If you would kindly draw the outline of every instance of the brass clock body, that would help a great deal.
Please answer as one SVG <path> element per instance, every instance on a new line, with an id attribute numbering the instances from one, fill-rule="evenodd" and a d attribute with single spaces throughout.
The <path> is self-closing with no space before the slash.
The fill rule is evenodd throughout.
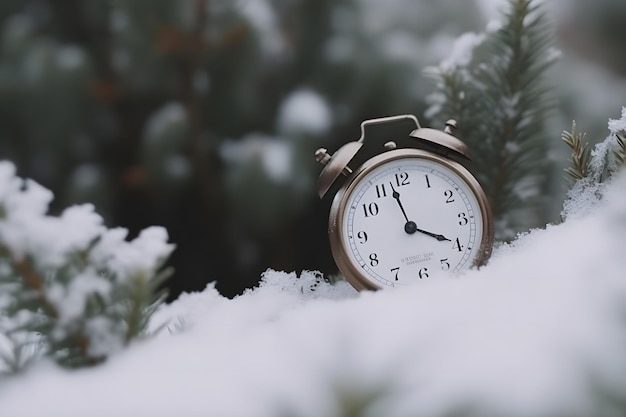
<path id="1" fill-rule="evenodd" d="M 464 144 L 451 135 L 452 120 L 444 131 L 420 128 L 417 118 L 409 114 L 363 122 L 359 141 L 346 144 L 331 157 L 322 148 L 316 152 L 316 158 L 326 165 L 317 186 L 322 197 L 342 174 L 347 177 L 335 195 L 330 211 L 328 232 L 333 256 L 339 269 L 351 284 L 358 290 L 397 287 L 417 281 L 461 272 L 468 268 L 483 265 L 490 257 L 493 240 L 493 221 L 487 197 L 475 177 L 457 159 L 466 159 L 468 151 Z M 366 125 L 394 122 L 401 120 L 413 120 L 417 128 L 409 135 L 416 140 L 416 147 L 397 149 L 394 142 L 385 144 L 385 151 L 367 160 L 353 171 L 348 165 L 363 145 Z"/>

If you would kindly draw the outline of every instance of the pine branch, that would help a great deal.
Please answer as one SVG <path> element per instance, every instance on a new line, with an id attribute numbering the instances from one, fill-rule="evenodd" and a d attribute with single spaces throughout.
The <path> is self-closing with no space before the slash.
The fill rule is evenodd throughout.
<path id="1" fill-rule="evenodd" d="M 546 38 L 544 34 L 542 15 L 537 16 L 532 14 L 536 9 L 527 1 L 513 1 L 506 25 L 496 33 L 492 42 L 492 47 L 496 58 L 492 60 L 493 66 L 479 71 L 478 76 L 486 85 L 487 111 L 496 116 L 486 121 L 489 130 L 487 140 L 476 144 L 479 152 L 489 163 L 482 175 L 490 190 L 492 206 L 496 217 L 502 217 L 511 206 L 519 206 L 520 198 L 514 194 L 514 183 L 540 170 L 546 150 L 545 141 L 539 135 L 542 129 L 543 92 L 537 82 L 545 69 L 543 62 L 537 59 L 545 53 Z M 522 153 L 519 145 L 524 145 Z"/>
<path id="2" fill-rule="evenodd" d="M 564 170 L 573 180 L 568 194 L 568 198 L 585 193 L 594 196 L 596 202 L 602 200 L 606 184 L 614 178 L 616 173 L 626 168 L 626 141 L 624 135 L 626 128 L 626 107 L 623 107 L 621 119 L 609 119 L 609 134 L 604 141 L 597 143 L 591 152 L 588 147 L 588 143 L 583 142 L 584 134 L 576 132 L 576 124 L 573 122 L 571 132 L 563 131 L 562 140 L 572 151 L 569 167 Z M 576 213 L 576 208 L 570 206 L 561 213 L 563 218 Z M 567 199 L 564 206 L 568 206 Z"/>
<path id="3" fill-rule="evenodd" d="M 513 238 L 516 229 L 527 228 L 531 224 L 519 224 L 519 218 L 528 223 L 529 218 L 538 217 L 541 191 L 547 184 L 546 163 L 547 143 L 544 123 L 547 112 L 551 106 L 547 90 L 542 84 L 543 76 L 552 63 L 554 55 L 549 53 L 551 37 L 542 7 L 533 0 L 509 0 L 503 24 L 499 30 L 484 35 L 484 41 L 474 49 L 473 59 L 466 63 L 442 66 L 435 72 L 438 102 L 433 112 L 439 124 L 450 117 L 456 119 L 459 125 L 458 136 L 466 142 L 470 148 L 474 161 L 472 169 L 487 193 L 496 221 L 496 238 L 501 239 Z"/>
<path id="4" fill-rule="evenodd" d="M 17 259 L 7 247 L 1 247 L 0 251 L 8 260 L 9 264 L 23 285 L 17 293 L 17 303 L 15 307 L 15 311 L 26 310 L 37 313 L 29 322 L 12 330 L 15 331 L 28 331 L 45 335 L 51 335 L 58 326 L 60 315 L 58 308 L 50 299 L 47 294 L 47 289 L 41 273 L 33 265 L 33 261 L 26 258 Z M 55 336 L 46 338 L 47 353 L 55 357 L 58 362 L 72 366 L 79 365 L 92 365 L 101 362 L 104 358 L 90 354 L 90 340 L 82 326 L 72 326 L 64 337 Z M 15 356 L 12 368 L 21 363 L 25 363 L 25 359 Z M 22 352 L 21 346 L 15 346 L 20 350 L 16 352 Z"/>
<path id="5" fill-rule="evenodd" d="M 12 375 L 18 373 L 36 359 L 39 354 L 43 349 L 38 336 L 22 332 L 8 331 L 3 333 L 5 340 L 10 346 L 10 350 L 0 350 L 0 363 L 4 363 L 7 369 L 3 371 L 0 367 L 0 376 L 4 374 Z"/>
<path id="6" fill-rule="evenodd" d="M 572 151 L 570 167 L 566 168 L 565 171 L 574 180 L 579 180 L 589 176 L 590 154 L 588 143 L 584 143 L 583 140 L 586 134 L 582 133 L 576 132 L 576 123 L 573 121 L 571 131 L 563 131 L 561 138 Z"/>
<path id="7" fill-rule="evenodd" d="M 14 271 L 20 276 L 27 287 L 33 290 L 39 306 L 51 317 L 56 318 L 58 317 L 58 312 L 56 308 L 47 298 L 44 289 L 43 280 L 34 269 L 32 266 L 32 262 L 27 261 L 26 259 L 18 260 L 14 260 L 12 256 L 9 255 L 10 263 Z M 4 253 L 11 253 L 8 249 L 2 247 L 1 252 Z"/>
<path id="8" fill-rule="evenodd" d="M 125 342 L 127 343 L 145 334 L 149 319 L 156 310 L 167 297 L 167 292 L 162 286 L 165 281 L 173 274 L 173 268 L 167 268 L 158 273 L 155 277 L 152 278 L 141 275 L 136 276 L 131 282 L 127 290 L 130 295 L 125 314 L 125 320 L 127 329 L 125 337 Z"/>
<path id="9" fill-rule="evenodd" d="M 127 230 L 121 229 L 108 230 L 101 225 L 102 219 L 92 211 L 92 206 L 78 206 L 65 210 L 60 217 L 45 215 L 51 194 L 40 186 L 14 177 L 15 168 L 7 162 L 0 162 L 0 188 L 4 191 L 0 198 L 0 275 L 0 324 L 3 336 L 13 348 L 0 351 L 0 358 L 10 372 L 14 372 L 28 362 L 26 346 L 36 339 L 42 353 L 65 367 L 91 366 L 103 362 L 109 356 L 145 333 L 149 318 L 165 297 L 161 287 L 170 271 L 160 269 L 173 249 L 173 245 L 167 243 L 167 234 L 164 229 L 156 227 L 145 229 L 135 240 L 126 241 Z M 67 237 L 62 235 L 70 230 Z"/>

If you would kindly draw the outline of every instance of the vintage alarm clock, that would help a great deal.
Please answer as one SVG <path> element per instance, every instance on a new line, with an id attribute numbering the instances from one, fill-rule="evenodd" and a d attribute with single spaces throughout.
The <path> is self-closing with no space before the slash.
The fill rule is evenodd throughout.
<path id="1" fill-rule="evenodd" d="M 418 280 L 429 279 L 446 274 L 457 273 L 471 267 L 483 265 L 490 257 L 493 240 L 493 220 L 487 197 L 476 179 L 459 161 L 469 161 L 468 146 L 452 135 L 457 123 L 453 120 L 448 121 L 443 131 L 420 127 L 418 119 L 413 114 L 365 120 L 361 125 L 361 136 L 359 140 L 345 144 L 332 155 L 322 148 L 315 152 L 316 160 L 325 165 L 318 180 L 318 193 L 322 199 L 342 176 L 346 178 L 336 193 L 330 210 L 328 230 L 332 254 L 340 271 L 357 290 L 396 287 Z M 365 143 L 365 128 L 370 125 L 390 123 L 400 121 L 413 121 L 416 128 L 409 133 L 409 146 L 400 148 L 394 140 L 379 146 L 382 152 L 353 167 L 355 157 Z"/>

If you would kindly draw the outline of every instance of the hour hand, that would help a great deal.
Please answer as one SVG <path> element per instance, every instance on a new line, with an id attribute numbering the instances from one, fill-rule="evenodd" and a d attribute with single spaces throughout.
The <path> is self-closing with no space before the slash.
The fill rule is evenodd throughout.
<path id="1" fill-rule="evenodd" d="M 451 240 L 440 234 L 437 234 L 430 232 L 417 228 L 415 231 L 425 234 L 434 238 L 438 240 L 439 241 L 451 241 Z"/>
<path id="2" fill-rule="evenodd" d="M 437 234 L 430 232 L 426 231 L 417 227 L 416 223 L 414 221 L 410 221 L 403 206 L 401 202 L 399 193 L 392 184 L 390 184 L 393 191 L 392 196 L 397 202 L 399 206 L 406 221 L 404 229 L 407 234 L 414 234 L 415 232 L 419 232 L 425 234 L 434 238 L 440 241 L 452 241 L 441 234 Z"/>

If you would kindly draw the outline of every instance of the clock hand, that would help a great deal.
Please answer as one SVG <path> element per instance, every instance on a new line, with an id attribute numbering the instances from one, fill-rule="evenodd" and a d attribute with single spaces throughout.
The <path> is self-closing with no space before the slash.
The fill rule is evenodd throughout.
<path id="1" fill-rule="evenodd" d="M 392 196 L 397 202 L 407 223 L 410 222 L 407 215 L 405 210 L 400 200 L 400 195 L 397 191 L 393 186 L 394 185 L 390 183 L 391 187 L 393 191 Z"/>
<path id="2" fill-rule="evenodd" d="M 402 204 L 400 199 L 400 195 L 395 188 L 391 182 L 390 184 L 393 191 L 392 196 L 397 202 L 399 206 L 406 221 L 404 229 L 407 234 L 414 234 L 418 230 L 415 222 L 409 220 L 405 210 Z"/>
<path id="3" fill-rule="evenodd" d="M 409 220 L 405 210 L 401 202 L 399 193 L 391 183 L 390 184 L 393 191 L 392 196 L 397 202 L 399 206 L 406 221 L 404 229 L 407 234 L 414 234 L 415 232 L 419 232 L 425 234 L 434 238 L 440 241 L 452 241 L 441 234 L 437 234 L 418 228 L 415 222 Z"/>
<path id="4" fill-rule="evenodd" d="M 451 240 L 440 234 L 437 234 L 433 233 L 417 228 L 416 227 L 416 231 L 427 235 L 432 237 L 438 240 L 439 241 L 451 241 Z"/>

